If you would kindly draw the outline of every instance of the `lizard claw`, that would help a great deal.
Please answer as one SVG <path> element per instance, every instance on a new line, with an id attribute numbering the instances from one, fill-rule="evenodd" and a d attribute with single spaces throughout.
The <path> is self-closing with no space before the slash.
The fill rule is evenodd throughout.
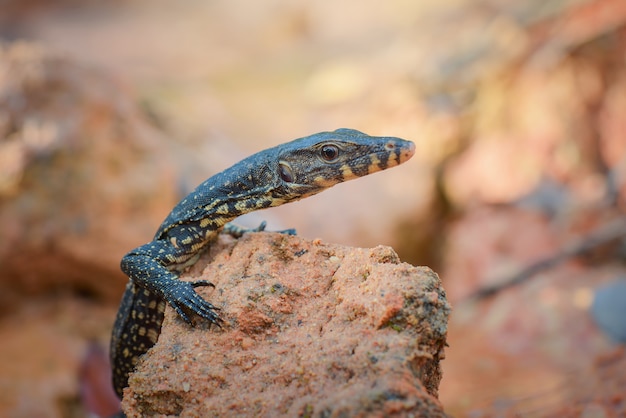
<path id="1" fill-rule="evenodd" d="M 215 286 L 213 283 L 206 280 L 200 280 L 198 281 L 190 282 L 192 287 L 195 288 L 197 287 L 208 286 L 215 288 Z"/>
<path id="2" fill-rule="evenodd" d="M 265 231 L 267 225 L 267 221 L 262 221 L 258 227 L 254 228 L 247 228 L 236 225 L 232 223 L 228 223 L 223 227 L 223 232 L 228 234 L 235 238 L 240 238 L 244 234 L 250 232 L 261 232 Z M 272 231 L 279 233 L 289 235 L 296 235 L 296 228 L 284 229 L 286 230 Z"/>
<path id="3" fill-rule="evenodd" d="M 275 231 L 276 232 L 287 235 L 291 235 L 293 236 L 297 235 L 296 229 L 295 228 L 291 228 L 283 230 Z"/>
<path id="4" fill-rule="evenodd" d="M 217 313 L 219 309 L 207 301 L 203 299 L 200 295 L 195 292 L 194 288 L 201 286 L 214 286 L 213 284 L 204 280 L 194 282 L 190 282 L 176 281 L 171 284 L 166 292 L 164 292 L 164 296 L 167 301 L 175 310 L 182 319 L 188 324 L 193 326 L 189 313 L 195 314 L 220 327 L 223 321 Z"/>

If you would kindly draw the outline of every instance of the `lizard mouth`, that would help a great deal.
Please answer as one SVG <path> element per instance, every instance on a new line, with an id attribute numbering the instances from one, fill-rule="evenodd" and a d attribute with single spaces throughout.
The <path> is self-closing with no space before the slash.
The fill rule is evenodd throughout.
<path id="1" fill-rule="evenodd" d="M 388 165 L 388 167 L 404 163 L 408 160 L 414 155 L 415 151 L 415 144 L 410 141 L 395 139 L 387 142 L 384 147 L 388 151 L 390 155 L 390 160 L 394 155 L 397 163 L 393 165 Z"/>
<path id="2" fill-rule="evenodd" d="M 401 164 L 409 160 L 415 154 L 415 145 L 413 142 L 404 140 L 397 138 L 390 138 L 384 145 L 375 152 L 369 155 L 369 163 L 366 172 L 359 170 L 354 170 L 358 177 L 359 176 L 375 173 Z"/>

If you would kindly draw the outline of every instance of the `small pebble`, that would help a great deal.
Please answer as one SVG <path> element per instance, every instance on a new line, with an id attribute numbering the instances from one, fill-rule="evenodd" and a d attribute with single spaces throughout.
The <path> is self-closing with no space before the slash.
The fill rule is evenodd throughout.
<path id="1" fill-rule="evenodd" d="M 596 290 L 591 308 L 591 312 L 592 316 L 599 328 L 613 340 L 622 343 L 626 342 L 626 280 L 622 278 L 613 282 L 603 285 Z"/>

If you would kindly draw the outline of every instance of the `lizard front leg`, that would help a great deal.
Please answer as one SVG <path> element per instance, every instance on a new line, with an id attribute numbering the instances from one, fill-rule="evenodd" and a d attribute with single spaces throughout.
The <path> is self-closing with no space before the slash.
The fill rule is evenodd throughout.
<path id="1" fill-rule="evenodd" d="M 166 263 L 172 264 L 173 258 L 172 246 L 168 242 L 159 240 L 139 247 L 126 255 L 121 261 L 121 270 L 128 275 L 135 285 L 152 293 L 159 299 L 164 299 L 172 306 L 185 322 L 192 324 L 189 314 L 194 313 L 219 326 L 222 321 L 215 311 L 220 310 L 195 292 L 194 288 L 202 286 L 214 286 L 211 282 L 204 280 L 189 282 L 179 280 L 177 274 L 165 267 Z"/>
<path id="2" fill-rule="evenodd" d="M 217 312 L 218 308 L 206 301 L 193 289 L 202 286 L 215 286 L 208 281 L 185 282 L 179 280 L 177 274 L 167 269 L 165 265 L 173 256 L 172 247 L 164 241 L 155 241 L 132 251 L 122 259 L 121 268 L 131 279 L 123 296 L 113 330 L 110 351 L 114 388 L 120 399 L 127 384 L 129 373 L 134 370 L 140 356 L 146 353 L 157 341 L 161 331 L 166 301 L 170 304 L 187 323 L 192 324 L 189 314 L 194 313 L 219 326 L 222 321 Z"/>

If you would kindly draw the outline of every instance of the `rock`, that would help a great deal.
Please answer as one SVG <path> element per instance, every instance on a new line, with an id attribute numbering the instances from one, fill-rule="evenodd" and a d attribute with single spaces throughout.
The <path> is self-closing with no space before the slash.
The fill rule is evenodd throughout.
<path id="1" fill-rule="evenodd" d="M 191 329 L 168 307 L 159 341 L 142 359 L 125 392 L 123 407 L 129 418 L 157 414 L 193 416 L 352 416 L 446 416 L 437 398 L 450 309 L 441 281 L 431 269 L 402 263 L 392 248 L 381 246 L 371 249 L 352 248 L 273 233 L 250 233 L 237 240 L 223 235 L 195 266 L 181 276 L 182 280 L 209 279 L 216 287 L 199 289 L 203 297 L 222 309 L 221 315 L 225 322 L 221 330 L 200 320 Z"/>
<path id="2" fill-rule="evenodd" d="M 0 283 L 4 291 L 0 294 L 0 313 L 13 311 L 22 299 L 62 290 L 117 302 L 127 280 L 119 269 L 119 261 L 126 251 L 147 241 L 178 198 L 174 147 L 152 127 L 130 93 L 118 80 L 73 61 L 38 44 L 18 42 L 11 44 L 0 44 L 0 181 Z"/>

